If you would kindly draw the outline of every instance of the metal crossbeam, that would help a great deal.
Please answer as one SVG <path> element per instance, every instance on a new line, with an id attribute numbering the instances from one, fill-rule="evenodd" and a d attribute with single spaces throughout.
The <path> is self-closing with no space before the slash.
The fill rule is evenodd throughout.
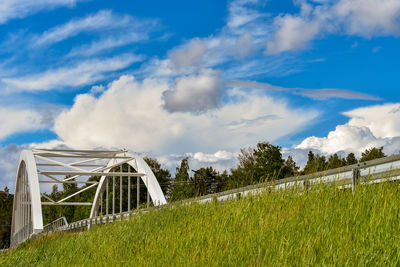
<path id="1" fill-rule="evenodd" d="M 127 150 L 123 149 L 119 150 L 73 150 L 73 152 L 84 153 L 116 153 L 127 152 Z M 71 150 L 61 149 L 45 149 L 35 148 L 37 149 L 32 149 L 32 151 L 37 152 L 71 152 Z"/>
<path id="2" fill-rule="evenodd" d="M 54 183 L 71 184 L 92 184 L 97 183 L 99 182 L 91 181 L 60 181 L 44 180 L 39 180 L 39 183 Z"/>
<path id="3" fill-rule="evenodd" d="M 96 183 L 91 185 L 87 187 L 86 187 L 79 191 L 74 193 L 75 194 L 72 194 L 56 202 L 59 203 L 64 202 L 66 200 L 85 191 L 97 185 L 99 183 Z"/>
<path id="4" fill-rule="evenodd" d="M 70 164 L 68 165 L 79 167 L 106 167 L 105 165 L 99 164 L 80 164 L 72 163 L 74 164 Z M 43 163 L 37 163 L 37 166 L 51 167 L 55 167 L 60 166 L 59 164 Z"/>
<path id="5" fill-rule="evenodd" d="M 72 172 L 70 171 L 40 171 L 37 173 L 45 175 L 69 175 L 88 176 L 129 176 L 134 177 L 138 176 L 139 177 L 144 176 L 147 174 L 141 173 L 135 173 L 115 172 L 100 172 L 80 171 Z"/>
<path id="6" fill-rule="evenodd" d="M 46 205 L 61 206 L 92 206 L 93 203 L 89 202 L 60 202 L 62 203 L 54 202 L 42 202 L 42 205 Z"/>

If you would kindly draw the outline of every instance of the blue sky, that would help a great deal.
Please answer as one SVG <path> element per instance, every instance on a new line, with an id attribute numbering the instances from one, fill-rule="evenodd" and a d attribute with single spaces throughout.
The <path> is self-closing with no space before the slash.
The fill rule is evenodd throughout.
<path id="1" fill-rule="evenodd" d="M 293 155 L 299 164 L 303 165 L 308 150 L 312 149 L 321 154 L 356 152 L 357 156 L 368 147 L 384 145 L 387 154 L 399 152 L 400 125 L 398 84 L 400 51 L 400 3 L 396 0 L 290 0 L 176 1 L 148 1 L 6 0 L 0 9 L 0 158 L 0 187 L 12 184 L 19 150 L 32 147 L 107 148 L 124 147 L 156 157 L 167 167 L 173 169 L 183 156 L 188 155 L 194 167 L 212 165 L 221 170 L 233 167 L 238 150 L 261 141 L 269 141 L 283 147 L 284 155 Z"/>

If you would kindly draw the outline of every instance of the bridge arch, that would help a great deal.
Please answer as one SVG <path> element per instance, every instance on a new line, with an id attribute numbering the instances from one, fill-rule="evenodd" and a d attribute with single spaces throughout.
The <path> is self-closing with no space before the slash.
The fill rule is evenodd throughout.
<path id="1" fill-rule="evenodd" d="M 13 247 L 25 241 L 33 235 L 38 234 L 44 230 L 43 226 L 42 205 L 80 205 L 91 206 L 90 219 L 98 216 L 97 212 L 99 208 L 99 200 L 104 190 L 107 179 L 111 176 L 129 177 L 136 176 L 141 178 L 155 206 L 166 204 L 167 202 L 159 184 L 154 174 L 143 158 L 126 150 L 107 151 L 89 150 L 63 150 L 33 149 L 22 151 L 19 159 L 17 172 L 13 206 L 10 245 Z M 58 201 L 51 199 L 48 195 L 41 193 L 40 185 L 48 183 L 63 184 L 67 183 L 80 184 L 85 184 L 88 186 L 80 187 L 78 191 Z M 67 200 L 95 186 L 98 186 L 92 202 L 67 202 Z M 133 168 L 136 172 L 111 172 L 112 169 L 123 164 L 127 164 Z M 97 176 L 101 176 L 100 182 L 84 180 L 84 181 L 78 179 L 85 177 Z M 42 197 L 48 201 L 50 202 L 42 201 Z M 102 160 L 102 164 L 96 163 Z M 107 159 L 107 163 L 103 162 Z"/>
<path id="2" fill-rule="evenodd" d="M 162 205 L 166 204 L 167 202 L 160 186 L 156 178 L 151 169 L 145 161 L 139 156 L 135 154 L 125 153 L 124 152 L 124 156 L 132 157 L 131 161 L 124 162 L 124 160 L 117 158 L 110 160 L 107 166 L 113 166 L 113 165 L 125 163 L 132 167 L 139 173 L 143 173 L 146 175 L 140 177 L 143 182 L 147 188 L 150 196 L 155 206 Z M 100 197 L 104 192 L 107 180 L 107 176 L 102 176 L 100 179 L 93 202 L 91 211 L 90 216 L 92 218 L 97 216 L 97 212 L 99 209 Z M 107 174 L 111 169 L 111 168 L 106 170 Z"/>
<path id="3" fill-rule="evenodd" d="M 33 234 L 40 233 L 43 229 L 43 224 L 40 191 L 36 162 L 32 151 L 25 150 L 20 153 L 17 173 L 13 205 L 11 232 L 11 247 L 26 240 Z"/>

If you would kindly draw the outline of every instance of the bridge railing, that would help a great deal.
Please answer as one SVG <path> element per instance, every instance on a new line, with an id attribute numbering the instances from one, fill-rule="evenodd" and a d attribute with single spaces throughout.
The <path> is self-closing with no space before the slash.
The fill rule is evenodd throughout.
<path id="1" fill-rule="evenodd" d="M 49 233 L 59 231 L 64 229 L 69 226 L 68 225 L 67 219 L 65 217 L 61 217 L 48 224 L 44 226 L 43 231 L 45 233 Z"/>
<path id="2" fill-rule="evenodd" d="M 127 212 L 100 216 L 83 220 L 69 224 L 64 230 L 67 231 L 74 231 L 87 229 L 94 225 L 110 223 L 116 221 L 120 221 L 135 215 L 140 212 L 146 212 L 151 210 L 158 209 L 171 205 L 175 205 L 195 203 L 208 203 L 214 201 L 223 201 L 243 197 L 249 195 L 256 195 L 268 190 L 283 190 L 295 187 L 304 190 L 313 185 L 322 184 L 334 184 L 341 188 L 354 188 L 358 185 L 377 183 L 400 180 L 400 154 L 392 156 L 329 170 L 301 176 L 291 177 L 259 184 L 255 185 L 251 185 L 218 193 L 194 198 L 172 203 L 166 205 Z"/>

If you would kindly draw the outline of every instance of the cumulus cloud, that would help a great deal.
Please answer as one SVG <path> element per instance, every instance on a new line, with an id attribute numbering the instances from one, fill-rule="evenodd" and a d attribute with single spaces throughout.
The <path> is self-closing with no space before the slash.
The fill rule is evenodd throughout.
<path id="1" fill-rule="evenodd" d="M 388 104 L 371 106 L 359 108 L 342 113 L 350 118 L 349 125 L 359 127 L 368 127 L 375 136 L 381 138 L 388 138 L 400 136 L 400 103 L 390 103 Z"/>
<path id="2" fill-rule="evenodd" d="M 384 151 L 388 154 L 399 153 L 400 137 L 400 127 L 398 126 L 400 121 L 400 104 L 387 104 L 361 108 L 343 113 L 351 118 L 349 122 L 343 125 L 338 125 L 334 131 L 329 132 L 328 137 L 309 137 L 304 140 L 294 148 L 301 149 L 314 149 L 325 154 L 332 154 L 341 151 L 348 153 L 353 152 L 359 155 L 367 148 L 385 146 Z"/>
<path id="3" fill-rule="evenodd" d="M 200 161 L 198 162 L 203 162 L 214 163 L 222 160 L 223 161 L 228 160 L 228 161 L 233 159 L 237 156 L 234 153 L 226 151 L 218 151 L 213 154 L 206 154 L 202 152 L 199 152 L 195 153 L 192 155 L 193 159 Z"/>
<path id="4" fill-rule="evenodd" d="M 219 106 L 222 95 L 222 84 L 219 71 L 208 69 L 203 70 L 197 75 L 184 76 L 176 79 L 173 88 L 164 92 L 163 96 L 165 103 L 165 107 L 168 111 L 173 112 L 181 111 L 184 112 L 188 111 L 191 112 L 202 112 L 216 108 Z"/>
<path id="5" fill-rule="evenodd" d="M 92 86 L 89 92 L 89 94 L 93 95 L 97 95 L 100 94 L 104 92 L 106 88 L 102 85 L 94 85 L 96 86 Z"/>
<path id="6" fill-rule="evenodd" d="M 83 18 L 79 18 L 73 19 L 63 25 L 57 26 L 46 31 L 40 35 L 34 38 L 33 43 L 35 46 L 48 45 L 62 41 L 66 39 L 77 35 L 83 32 L 101 31 L 118 28 L 122 26 L 125 26 L 132 22 L 133 18 L 127 15 L 121 16 L 123 17 L 114 14 L 109 10 L 102 10 L 94 14 L 91 14 Z"/>
<path id="7" fill-rule="evenodd" d="M 127 147 L 136 151 L 142 151 L 160 154 L 183 153 L 190 151 L 202 151 L 206 153 L 217 150 L 236 151 L 240 148 L 256 143 L 261 140 L 273 141 L 283 136 L 295 133 L 307 125 L 311 120 L 317 116 L 317 112 L 311 110 L 295 109 L 290 108 L 285 101 L 268 97 L 260 91 L 248 91 L 244 92 L 238 89 L 227 90 L 227 101 L 218 109 L 198 114 L 178 112 L 171 113 L 164 109 L 163 92 L 169 90 L 168 82 L 155 79 L 146 79 L 140 83 L 131 76 L 123 76 L 110 84 L 108 89 L 98 98 L 85 94 L 77 96 L 72 108 L 63 112 L 56 120 L 54 130 L 67 146 L 72 147 L 88 148 L 101 146 L 106 147 Z M 249 121 L 272 114 L 276 115 L 277 119 L 259 120 L 259 123 L 249 123 L 248 127 L 232 128 L 230 124 L 241 120 Z"/>
<path id="8" fill-rule="evenodd" d="M 287 14 L 286 15 L 277 17 L 274 22 L 274 24 L 277 28 L 273 39 L 267 42 L 267 47 L 266 54 L 273 54 L 280 53 L 284 51 L 297 50 L 303 49 L 308 47 L 309 42 L 316 37 L 320 30 L 320 26 L 319 22 L 315 21 L 309 21 L 303 18 L 298 16 L 294 16 Z"/>
<path id="9" fill-rule="evenodd" d="M 370 38 L 378 36 L 399 36 L 400 32 L 400 2 L 396 0 L 349 0 L 327 1 L 316 3 L 312 1 L 303 0 L 297 2 L 300 6 L 300 13 L 280 15 L 274 19 L 275 32 L 273 38 L 267 42 L 266 54 L 275 54 L 287 51 L 293 51 L 307 48 L 310 42 L 315 39 L 327 34 L 345 34 L 358 36 L 366 38 Z"/>
<path id="10" fill-rule="evenodd" d="M 38 111 L 26 109 L 10 108 L 4 107 L 0 107 L 0 140 L 13 134 L 21 132 L 34 131 L 45 128 L 48 124 L 42 119 L 44 118 Z"/>
<path id="11" fill-rule="evenodd" d="M 201 67 L 204 63 L 204 56 L 207 49 L 206 43 L 198 38 L 194 38 L 187 43 L 183 47 L 177 48 L 169 52 L 170 53 L 169 57 L 172 63 L 177 69 L 181 69 L 189 67 Z"/>
<path id="12" fill-rule="evenodd" d="M 50 69 L 42 73 L 22 77 L 10 78 L 3 78 L 2 82 L 13 89 L 20 91 L 43 91 L 47 90 L 86 85 L 103 79 L 106 73 L 123 69 L 129 66 L 133 63 L 141 60 L 144 57 L 130 54 L 116 56 L 111 58 L 99 60 L 101 59 L 86 60 L 79 62 L 74 65 L 55 69 Z"/>
<path id="13" fill-rule="evenodd" d="M 45 10 L 48 10 L 63 6 L 69 7 L 73 7 L 80 0 L 37 0 L 33 1 L 29 0 L 2 0 L 0 7 L 0 23 L 4 23 L 12 19 L 18 18 L 22 18 L 34 13 Z"/>
<path id="14" fill-rule="evenodd" d="M 336 18 L 340 21 L 348 34 L 361 36 L 363 37 L 370 38 L 376 36 L 384 36 L 393 35 L 398 36 L 400 33 L 400 2 L 396 0 L 341 0 L 331 7 L 331 11 Z"/>

